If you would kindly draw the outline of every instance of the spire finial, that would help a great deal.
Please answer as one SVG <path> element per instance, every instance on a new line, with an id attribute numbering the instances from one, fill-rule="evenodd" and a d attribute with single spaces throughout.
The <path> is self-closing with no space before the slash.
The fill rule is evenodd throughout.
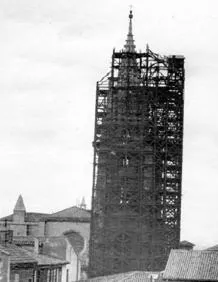
<path id="1" fill-rule="evenodd" d="M 133 16 L 132 9 L 132 5 L 130 6 L 129 19 L 129 28 L 127 36 L 126 44 L 124 45 L 125 51 L 130 52 L 135 52 L 135 48 L 133 36 L 132 29 L 132 20 Z"/>
<path id="2" fill-rule="evenodd" d="M 86 209 L 85 197 L 82 197 L 81 203 L 79 207 L 81 208 Z"/>

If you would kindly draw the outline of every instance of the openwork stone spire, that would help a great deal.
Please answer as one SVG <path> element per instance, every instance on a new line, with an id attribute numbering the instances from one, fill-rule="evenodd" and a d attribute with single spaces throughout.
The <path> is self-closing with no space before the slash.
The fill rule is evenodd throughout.
<path id="1" fill-rule="evenodd" d="M 135 52 L 135 46 L 133 37 L 132 28 L 132 19 L 133 17 L 132 10 L 130 10 L 129 17 L 129 30 L 127 36 L 126 44 L 124 46 L 124 50 L 127 52 Z"/>

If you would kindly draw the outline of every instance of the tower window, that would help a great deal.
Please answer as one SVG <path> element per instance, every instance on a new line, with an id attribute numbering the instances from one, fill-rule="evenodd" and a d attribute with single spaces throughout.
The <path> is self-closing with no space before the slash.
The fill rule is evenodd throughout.
<path id="1" fill-rule="evenodd" d="M 128 167 L 130 162 L 130 158 L 127 156 L 126 155 L 123 159 L 123 167 Z"/>

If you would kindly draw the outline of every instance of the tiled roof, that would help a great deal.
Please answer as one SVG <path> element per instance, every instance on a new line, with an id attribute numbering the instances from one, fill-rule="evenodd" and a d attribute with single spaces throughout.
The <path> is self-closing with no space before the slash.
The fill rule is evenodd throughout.
<path id="1" fill-rule="evenodd" d="M 75 206 L 68 208 L 52 214 L 52 215 L 49 216 L 52 217 L 72 217 L 76 218 L 74 217 L 90 218 L 90 211 L 88 210 L 83 209 Z"/>
<path id="2" fill-rule="evenodd" d="M 58 212 L 54 213 L 50 215 L 45 218 L 46 221 L 73 221 L 82 221 L 89 222 L 90 220 L 91 214 L 89 210 L 87 210 L 74 206 L 69 208 L 68 208 Z"/>
<path id="3" fill-rule="evenodd" d="M 188 246 L 192 247 L 196 245 L 188 241 L 184 240 L 180 242 L 179 244 L 184 246 Z"/>
<path id="4" fill-rule="evenodd" d="M 66 261 L 61 259 L 52 257 L 47 255 L 42 254 L 38 254 L 34 252 L 27 250 L 25 250 L 26 253 L 37 261 L 38 265 L 40 266 L 63 265 L 70 263 Z"/>
<path id="5" fill-rule="evenodd" d="M 191 280 L 206 281 L 204 280 L 213 281 L 218 281 L 218 252 L 210 251 L 202 251 L 196 250 L 192 251 L 180 250 L 171 250 L 169 258 L 166 267 L 163 277 L 164 279 L 173 280 Z"/>
<path id="6" fill-rule="evenodd" d="M 74 221 L 89 222 L 90 220 L 91 215 L 90 211 L 85 209 L 74 206 L 51 214 L 45 213 L 27 212 L 25 215 L 25 222 L 31 222 L 50 221 Z M 10 215 L 5 217 L 0 218 L 0 221 L 5 221 L 6 219 L 9 223 L 13 221 L 13 214 Z"/>
<path id="7" fill-rule="evenodd" d="M 215 245 L 211 247 L 206 249 L 206 250 L 213 251 L 218 251 L 218 245 Z"/>
<path id="8" fill-rule="evenodd" d="M 86 280 L 88 282 L 151 282 L 151 278 L 153 282 L 163 281 L 161 279 L 161 273 L 155 272 L 136 271 L 132 271 L 132 272 L 123 273 L 106 276 L 98 277 Z"/>
<path id="9" fill-rule="evenodd" d="M 27 212 L 25 215 L 25 222 L 36 222 L 43 221 L 43 218 L 49 216 L 50 214 L 43 213 Z M 10 222 L 13 221 L 13 214 L 10 215 L 5 217 L 0 218 L 0 221 L 2 221 L 6 220 Z"/>
<path id="10" fill-rule="evenodd" d="M 32 251 L 27 250 L 12 244 L 8 244 L 6 245 L 0 244 L 0 250 L 9 254 L 11 264 L 15 264 L 34 263 L 39 265 L 40 266 L 62 265 L 70 263 L 66 261 L 61 259 L 52 257 L 47 255 L 39 254 L 36 253 Z"/>
<path id="11" fill-rule="evenodd" d="M 8 221 L 12 221 L 13 219 L 13 214 L 0 218 L 0 221 L 4 221 L 7 220 Z"/>
<path id="12" fill-rule="evenodd" d="M 28 263 L 37 263 L 37 261 L 28 254 L 27 254 L 25 250 L 12 244 L 8 244 L 6 245 L 0 244 L 0 250 L 7 252 L 10 256 L 10 260 L 11 264 Z"/>
<path id="13" fill-rule="evenodd" d="M 42 221 L 43 218 L 49 215 L 50 214 L 44 213 L 29 212 L 26 214 L 25 221 L 30 222 L 37 222 Z"/>

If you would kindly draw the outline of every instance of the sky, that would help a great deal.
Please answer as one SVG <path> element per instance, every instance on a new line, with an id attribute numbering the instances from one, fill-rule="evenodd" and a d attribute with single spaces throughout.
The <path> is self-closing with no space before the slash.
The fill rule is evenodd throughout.
<path id="1" fill-rule="evenodd" d="M 110 70 L 111 57 L 113 48 L 122 49 L 127 35 L 129 6 L 133 4 L 133 30 L 135 42 L 138 50 L 145 50 L 147 42 L 152 51 L 164 55 L 176 54 L 185 56 L 185 69 L 186 73 L 185 88 L 184 147 L 181 238 L 195 243 L 198 248 L 218 244 L 218 110 L 218 93 L 217 89 L 218 67 L 218 0 L 153 0 L 134 0 L 130 2 L 123 0 L 79 0 L 0 0 L 0 212 L 0 216 L 11 214 L 19 194 L 23 196 L 27 211 L 44 212 L 54 212 L 78 204 L 84 195 L 89 208 L 92 188 L 92 175 L 95 97 L 96 82 Z"/>

